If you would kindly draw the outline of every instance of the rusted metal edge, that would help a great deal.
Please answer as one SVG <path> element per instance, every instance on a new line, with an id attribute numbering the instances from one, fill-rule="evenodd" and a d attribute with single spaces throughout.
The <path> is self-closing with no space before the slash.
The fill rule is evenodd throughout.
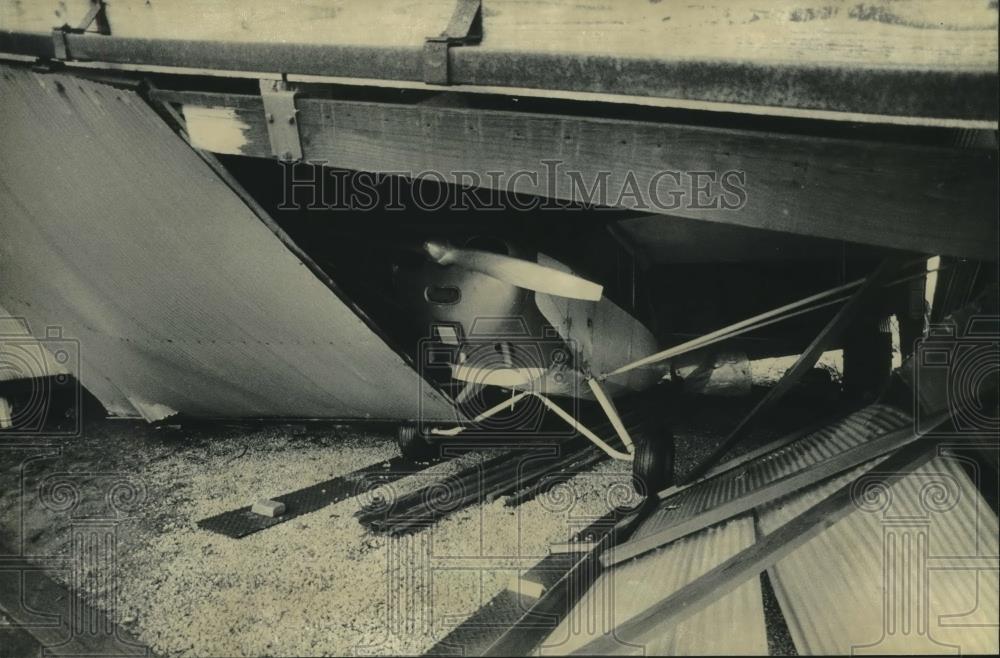
<path id="1" fill-rule="evenodd" d="M 475 48 L 459 48 L 449 53 L 449 83 L 589 92 L 897 116 L 997 121 L 998 115 L 998 75 L 989 71 L 908 70 L 886 66 L 862 69 L 824 65 L 783 66 L 719 61 L 662 61 L 639 58 L 590 56 L 543 52 L 490 52 Z M 282 44 L 127 38 L 68 33 L 65 37 L 66 57 L 73 60 L 241 71 L 249 70 L 339 77 L 424 82 L 423 47 L 334 46 L 315 44 Z M 0 51 L 51 59 L 56 56 L 51 36 L 0 30 Z"/>
<path id="2" fill-rule="evenodd" d="M 482 15 L 481 0 L 456 0 L 455 9 L 447 27 L 438 35 L 426 37 L 423 53 L 424 59 L 424 81 L 430 84 L 447 85 L 451 83 L 450 51 L 452 47 L 477 43 L 482 39 Z"/>
<path id="3" fill-rule="evenodd" d="M 820 420 L 794 430 L 758 448 L 727 461 L 723 461 L 709 469 L 702 480 L 672 486 L 659 492 L 657 496 L 662 501 L 674 496 L 691 487 L 725 475 L 735 469 L 763 456 L 774 452 L 783 447 L 793 443 L 827 427 L 846 419 L 866 406 L 860 403 L 855 403 Z"/>

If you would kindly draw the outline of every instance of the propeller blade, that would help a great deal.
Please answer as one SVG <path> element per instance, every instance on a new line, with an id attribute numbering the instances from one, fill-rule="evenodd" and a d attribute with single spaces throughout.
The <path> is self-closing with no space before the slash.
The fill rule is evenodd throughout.
<path id="1" fill-rule="evenodd" d="M 482 367 L 463 365 L 452 365 L 452 375 L 454 379 L 466 382 L 471 385 L 486 386 L 497 386 L 505 388 L 512 388 L 526 385 L 542 377 L 547 371 L 543 368 L 534 368 Z"/>
<path id="2" fill-rule="evenodd" d="M 538 292 L 569 298 L 590 301 L 597 301 L 602 297 L 603 286 L 572 274 L 522 259 L 479 250 L 459 248 L 437 242 L 429 241 L 424 243 L 424 249 L 431 259 L 442 265 L 457 265 L 473 271 L 488 275 L 512 285 Z"/>

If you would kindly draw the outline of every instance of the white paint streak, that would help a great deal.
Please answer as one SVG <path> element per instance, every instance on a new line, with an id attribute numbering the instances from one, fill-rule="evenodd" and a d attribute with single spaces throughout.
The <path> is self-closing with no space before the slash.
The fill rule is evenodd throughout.
<path id="1" fill-rule="evenodd" d="M 177 414 L 177 411 L 165 405 L 158 403 L 152 403 L 133 396 L 128 396 L 128 400 L 147 422 L 154 422 Z"/>
<path id="2" fill-rule="evenodd" d="M 13 424 L 12 417 L 13 419 L 13 414 L 12 405 L 4 398 L 0 397 L 0 429 L 9 429 Z"/>
<path id="3" fill-rule="evenodd" d="M 927 273 L 925 280 L 925 291 L 926 313 L 929 314 L 931 312 L 937 285 L 938 277 L 938 270 L 941 264 L 941 256 L 934 256 L 928 259 L 926 267 Z"/>
<path id="4" fill-rule="evenodd" d="M 237 116 L 235 109 L 223 107 L 204 107 L 192 105 L 183 105 L 182 110 L 192 144 L 199 148 L 216 153 L 241 155 L 248 141 L 246 134 L 250 127 Z"/>
<path id="5" fill-rule="evenodd" d="M 891 338 L 892 360 L 892 369 L 897 369 L 902 366 L 901 337 L 898 316 L 894 314 L 889 317 L 889 325 Z"/>

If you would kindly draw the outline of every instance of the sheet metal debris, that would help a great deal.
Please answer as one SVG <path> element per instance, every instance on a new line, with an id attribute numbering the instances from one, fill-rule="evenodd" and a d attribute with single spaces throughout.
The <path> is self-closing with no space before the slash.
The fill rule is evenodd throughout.
<path id="1" fill-rule="evenodd" d="M 998 597 L 998 520 L 963 468 L 963 462 L 976 468 L 964 457 L 941 455 L 889 488 L 880 485 L 858 488 L 856 511 L 777 563 L 768 573 L 799 654 L 925 654 L 929 653 L 996 654 L 998 650 Z M 759 530 L 768 534 L 849 481 L 854 472 L 763 509 L 759 517 Z"/>
<path id="2" fill-rule="evenodd" d="M 79 342 L 82 383 L 110 408 L 123 410 L 129 398 L 194 416 L 249 417 L 455 418 L 449 403 L 434 390 L 339 297 L 309 272 L 136 93 L 63 75 L 45 75 L 7 66 L 0 67 L 0 245 L 0 302 L 10 313 L 27 318 L 35 334 L 52 325 Z"/>
<path id="3" fill-rule="evenodd" d="M 837 460 L 857 448 L 910 425 L 912 421 L 908 415 L 892 407 L 881 405 L 872 405 L 743 465 L 693 485 L 664 500 L 628 543 L 617 547 L 601 559 L 606 566 L 628 559 L 643 552 L 730 516 L 748 511 L 757 505 L 767 502 L 768 490 L 771 501 L 778 495 L 781 482 L 812 467 Z M 754 503 L 757 495 L 765 498 Z M 740 508 L 740 500 L 747 503 Z"/>
<path id="4" fill-rule="evenodd" d="M 614 627 L 667 596 L 755 542 L 754 522 L 750 517 L 742 517 L 691 536 L 603 573 L 595 582 L 572 611 L 542 645 L 541 655 L 566 655 L 590 642 L 595 636 L 610 633 Z M 646 655 L 766 655 L 768 651 L 759 579 L 752 579 L 675 626 L 658 629 L 656 641 L 642 648 L 622 643 L 614 654 L 634 655 L 643 648 Z M 656 520 L 647 519 L 639 530 Z"/>

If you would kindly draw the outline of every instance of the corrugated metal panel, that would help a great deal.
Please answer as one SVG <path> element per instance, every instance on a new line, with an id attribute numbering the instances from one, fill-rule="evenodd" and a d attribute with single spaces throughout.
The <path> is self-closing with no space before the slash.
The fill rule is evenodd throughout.
<path id="1" fill-rule="evenodd" d="M 672 593 L 753 543 L 755 539 L 753 520 L 748 517 L 741 517 L 680 540 L 646 555 L 618 566 L 601 575 L 569 614 L 543 644 L 543 655 L 563 655 L 571 652 Z M 751 579 L 732 592 L 670 628 L 662 628 L 657 640 L 642 648 L 646 655 L 762 655 L 768 652 L 759 579 Z M 613 653 L 635 655 L 639 648 L 622 644 L 621 650 Z"/>
<path id="2" fill-rule="evenodd" d="M 636 532 L 632 539 L 641 539 L 683 522 L 707 510 L 742 496 L 793 473 L 823 461 L 864 443 L 875 437 L 904 427 L 912 422 L 909 416 L 890 406 L 872 405 L 834 423 L 733 470 L 690 487 L 667 499 Z"/>
<path id="3" fill-rule="evenodd" d="M 48 325 L 62 326 L 66 335 L 79 340 L 83 383 L 102 401 L 132 400 L 133 405 L 162 405 L 197 416 L 377 417 L 385 418 L 454 417 L 447 400 L 422 383 L 417 373 L 299 261 L 136 94 L 64 75 L 42 75 L 10 67 L 0 67 L 0 299 L 9 312 L 28 318 L 36 335 Z"/>
<path id="4" fill-rule="evenodd" d="M 956 458 L 940 455 L 886 491 L 879 487 L 858 495 L 859 509 L 776 564 L 769 573 L 797 649 L 802 654 L 848 654 L 853 652 L 910 654 L 947 653 L 997 654 L 998 650 L 998 597 L 998 521 Z M 758 519 L 761 531 L 768 534 L 858 475 L 858 470 L 800 495 L 793 496 L 763 510 Z"/>

